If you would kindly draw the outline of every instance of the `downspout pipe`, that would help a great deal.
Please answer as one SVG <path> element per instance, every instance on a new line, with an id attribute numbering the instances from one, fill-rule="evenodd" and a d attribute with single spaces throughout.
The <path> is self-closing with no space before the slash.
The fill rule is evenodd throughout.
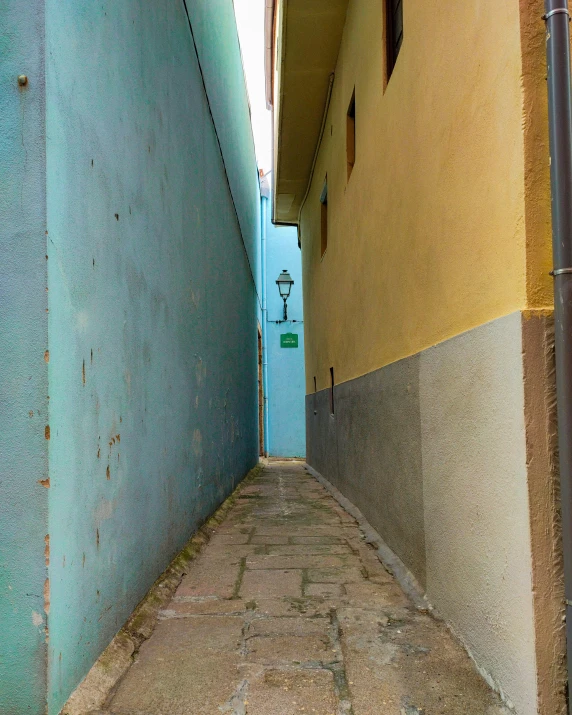
<path id="1" fill-rule="evenodd" d="M 569 689 L 572 684 L 572 102 L 570 56 L 570 40 L 568 0 L 545 0 L 545 19 L 547 34 L 547 67 L 549 119 L 552 228 L 553 254 L 555 347 L 559 463 L 560 469 L 565 593 L 566 603 L 566 624 Z M 572 713 L 569 697 L 569 713 Z"/>
<path id="2" fill-rule="evenodd" d="M 267 275 L 267 235 L 268 203 L 270 199 L 263 195 L 261 198 L 262 209 L 261 214 L 261 241 L 262 293 L 262 351 L 263 373 L 263 425 L 264 423 L 263 447 L 265 456 L 269 455 L 269 401 L 268 396 L 269 392 L 268 375 L 268 330 L 267 285 L 266 281 Z"/>

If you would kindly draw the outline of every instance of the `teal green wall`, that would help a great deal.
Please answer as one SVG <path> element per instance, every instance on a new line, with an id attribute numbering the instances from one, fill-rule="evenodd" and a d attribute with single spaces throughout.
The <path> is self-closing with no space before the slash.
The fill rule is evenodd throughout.
<path id="1" fill-rule="evenodd" d="M 254 165 L 254 143 L 250 118 L 250 110 L 232 0 L 186 0 L 209 97 L 210 105 L 217 128 L 217 133 L 221 144 L 228 176 L 242 229 L 250 264 L 255 278 L 260 308 L 261 280 L 260 231 L 260 197 L 258 181 L 245 180 L 244 166 Z"/>
<path id="2" fill-rule="evenodd" d="M 15 54 L 0 66 L 2 123 L 0 158 L 9 162 L 8 189 L 0 199 L 1 239 L 7 260 L 0 276 L 0 347 L 9 367 L 0 371 L 1 424 L 0 439 L 4 511 L 0 517 L 0 587 L 10 609 L 1 608 L 0 713 L 45 713 L 56 713 L 177 551 L 257 461 L 257 333 L 260 215 L 258 178 L 239 52 L 231 0 L 189 4 L 198 57 L 183 0 L 99 0 L 45 0 L 45 35 L 42 2 L 29 9 L 11 0 L 0 9 L 1 42 Z M 45 41 L 47 91 L 34 77 L 25 96 L 14 83 L 23 63 L 17 53 L 31 52 L 28 74 L 41 76 Z M 45 536 L 50 542 L 47 675 L 44 612 Z M 49 393 L 49 455 L 44 434 Z M 37 483 L 46 477 L 49 458 L 49 489 Z"/>
<path id="3" fill-rule="evenodd" d="M 44 86 L 44 20 L 43 1 L 4 0 L 0 4 L 0 387 L 0 713 L 7 715 L 42 711 L 45 702 L 46 650 L 44 587 L 47 573 L 44 550 L 48 526 L 47 506 L 48 490 L 39 483 L 47 477 L 47 443 L 44 435 L 47 421 L 48 377 L 44 354 L 47 347 L 46 241 Z M 30 82 L 26 87 L 19 87 L 17 76 L 27 74 Z"/>

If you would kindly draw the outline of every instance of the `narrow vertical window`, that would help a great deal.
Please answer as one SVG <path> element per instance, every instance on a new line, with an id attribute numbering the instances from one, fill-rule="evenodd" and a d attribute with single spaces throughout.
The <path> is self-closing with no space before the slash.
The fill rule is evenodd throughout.
<path id="1" fill-rule="evenodd" d="M 335 412 L 334 395 L 334 368 L 330 366 L 330 412 L 333 416 Z"/>
<path id="2" fill-rule="evenodd" d="M 313 379 L 314 381 L 314 392 L 317 392 L 317 382 L 316 377 L 315 375 Z"/>
<path id="3" fill-rule="evenodd" d="M 396 63 L 403 39 L 403 0 L 386 0 L 386 26 L 387 48 L 387 79 L 389 80 Z"/>
<path id="4" fill-rule="evenodd" d="M 351 174 L 355 163 L 356 141 L 355 118 L 355 89 L 354 89 L 347 113 L 347 121 L 346 125 L 347 129 L 346 147 L 347 153 L 347 179 L 349 180 Z"/>
<path id="5" fill-rule="evenodd" d="M 328 197 L 327 176 L 326 178 L 320 198 L 321 208 L 321 256 L 323 256 L 327 248 L 328 238 Z"/>

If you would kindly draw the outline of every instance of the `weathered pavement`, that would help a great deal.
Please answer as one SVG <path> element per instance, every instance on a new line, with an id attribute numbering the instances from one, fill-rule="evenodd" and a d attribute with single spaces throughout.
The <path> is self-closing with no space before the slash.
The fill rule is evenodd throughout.
<path id="1" fill-rule="evenodd" d="M 299 462 L 272 462 L 241 493 L 233 509 L 185 576 L 168 608 L 162 611 L 155 633 L 141 647 L 136 660 L 120 684 L 105 712 L 144 715 L 392 715 L 500 715 L 508 712 L 476 672 L 466 653 L 434 617 L 416 610 L 378 560 L 354 521 Z"/>

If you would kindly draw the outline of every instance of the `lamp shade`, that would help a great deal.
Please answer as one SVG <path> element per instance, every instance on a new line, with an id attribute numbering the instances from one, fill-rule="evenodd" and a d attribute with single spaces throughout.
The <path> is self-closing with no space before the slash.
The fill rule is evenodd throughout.
<path id="1" fill-rule="evenodd" d="M 276 281 L 277 285 L 278 285 L 280 294 L 282 298 L 288 298 L 290 294 L 292 285 L 295 283 L 292 278 L 286 269 L 284 269 Z"/>

